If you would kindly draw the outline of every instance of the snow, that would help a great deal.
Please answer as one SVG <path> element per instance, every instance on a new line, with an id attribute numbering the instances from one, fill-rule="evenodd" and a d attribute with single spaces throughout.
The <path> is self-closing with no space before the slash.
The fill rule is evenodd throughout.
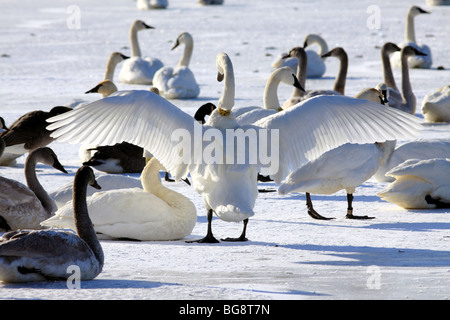
<path id="1" fill-rule="evenodd" d="M 247 232 L 249 242 L 209 244 L 187 243 L 183 240 L 163 242 L 101 241 L 105 256 L 104 270 L 95 280 L 82 282 L 80 290 L 70 290 L 65 282 L 14 284 L 0 284 L 1 299 L 83 299 L 228 300 L 395 299 L 450 299 L 450 210 L 406 210 L 381 200 L 375 195 L 387 185 L 371 179 L 356 189 L 353 214 L 375 216 L 374 220 L 346 220 L 346 199 L 344 191 L 331 195 L 311 195 L 315 208 L 320 214 L 336 218 L 328 221 L 314 220 L 307 215 L 304 193 L 282 196 L 277 193 L 260 193 L 255 206 L 255 216 L 250 219 Z M 221 51 L 228 53 L 233 61 L 236 80 L 236 106 L 261 105 L 265 83 L 272 70 L 270 66 L 275 56 L 303 43 L 306 33 L 318 33 L 324 37 L 330 48 L 342 45 L 349 55 L 349 68 L 345 94 L 352 95 L 367 87 L 375 87 L 382 79 L 380 48 L 386 41 L 403 42 L 405 15 L 412 1 L 351 1 L 311 0 L 298 2 L 287 0 L 246 1 L 228 0 L 217 6 L 199 6 L 195 0 L 170 0 L 167 10 L 137 10 L 135 0 L 88 1 L 26 0 L 2 0 L 0 25 L 1 115 L 9 125 L 25 112 L 68 104 L 78 100 L 94 101 L 101 96 L 84 93 L 102 80 L 109 54 L 116 50 L 129 55 L 128 29 L 133 19 L 141 19 L 156 28 L 138 34 L 143 56 L 161 57 L 165 65 L 176 66 L 182 50 L 169 51 L 180 32 L 188 31 L 194 36 L 194 51 L 190 65 L 201 88 L 200 97 L 192 100 L 172 100 L 174 104 L 192 115 L 205 102 L 218 102 L 224 85 L 216 81 L 215 56 Z M 421 118 L 420 103 L 427 93 L 450 82 L 448 42 L 450 7 L 427 7 L 424 0 L 417 3 L 433 13 L 416 17 L 416 39 L 431 46 L 434 66 L 428 70 L 410 70 L 412 86 L 418 102 L 417 116 Z M 49 193 L 71 181 L 80 164 L 77 146 L 55 142 L 51 146 L 69 173 L 65 175 L 45 166 L 38 166 L 40 180 Z M 183 182 L 164 184 L 188 196 L 198 208 L 198 222 L 189 239 L 198 239 L 206 234 L 206 213 L 200 196 Z M 339 63 L 329 57 L 325 77 L 307 81 L 307 88 L 331 89 Z M 225 222 L 214 218 L 213 231 L 217 238 L 240 235 L 242 224 Z M 428 125 L 420 138 L 450 138 L 449 123 Z M 21 157 L 15 167 L 0 167 L 0 175 L 24 182 L 23 165 L 25 158 Z M 280 84 L 279 91 L 280 102 L 286 100 L 294 89 Z M 119 63 L 114 79 L 119 89 L 140 89 L 146 87 L 118 83 Z M 380 26 L 367 23 L 376 8 L 381 14 Z M 261 183 L 261 188 L 275 188 L 274 183 Z M 400 70 L 394 69 L 397 83 L 400 87 Z"/>

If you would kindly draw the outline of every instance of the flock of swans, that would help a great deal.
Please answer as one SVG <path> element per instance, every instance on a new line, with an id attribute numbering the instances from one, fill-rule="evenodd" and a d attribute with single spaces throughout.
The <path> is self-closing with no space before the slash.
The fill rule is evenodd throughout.
<path id="1" fill-rule="evenodd" d="M 197 221 L 197 209 L 189 198 L 164 186 L 159 175 L 160 171 L 169 172 L 175 180 L 185 179 L 203 199 L 208 223 L 205 237 L 188 242 L 217 243 L 212 226 L 213 214 L 225 221 L 244 223 L 242 233 L 237 237 L 226 238 L 221 241 L 247 241 L 246 232 L 258 195 L 258 176 L 268 176 L 279 186 L 278 193 L 305 192 L 308 215 L 316 219 L 330 219 L 315 212 L 310 194 L 331 194 L 345 189 L 348 202 L 346 217 L 350 219 L 370 219 L 374 217 L 354 215 L 352 205 L 356 188 L 371 177 L 383 182 L 393 182 L 378 196 L 406 208 L 450 207 L 450 140 L 413 140 L 422 127 L 416 113 L 416 100 L 409 79 L 409 67 L 431 67 L 431 53 L 415 44 L 413 18 L 426 11 L 414 6 L 407 12 L 406 43 L 398 45 L 388 42 L 381 49 L 383 82 L 372 88 L 365 88 L 353 98 L 344 94 L 349 61 L 346 51 L 340 47 L 329 50 L 325 40 L 317 35 L 307 35 L 303 47 L 293 48 L 273 63 L 274 70 L 266 82 L 262 106 L 235 106 L 235 80 L 232 59 L 223 51 L 216 55 L 217 80 L 223 82 L 223 91 L 217 105 L 207 104 L 201 106 L 194 118 L 168 100 L 197 98 L 200 90 L 189 64 L 194 48 L 192 35 L 185 31 L 179 35 L 173 49 L 184 45 L 184 51 L 176 68 L 165 66 L 159 58 L 143 58 L 138 40 L 138 31 L 153 28 L 139 19 L 130 26 L 131 58 L 115 51 L 109 58 L 103 81 L 85 93 L 101 94 L 102 98 L 91 103 L 55 108 L 48 113 L 38 111 L 23 116 L 8 128 L 1 117 L 0 160 L 2 165 L 12 165 L 18 156 L 29 153 L 24 167 L 28 186 L 0 176 L 0 211 L 0 227 L 6 232 L 0 240 L 0 280 L 13 282 L 66 279 L 68 266 L 75 264 L 81 267 L 82 280 L 95 278 L 101 271 L 104 259 L 99 239 L 167 240 L 182 239 L 191 233 Z M 276 173 L 263 161 L 239 163 L 230 160 L 237 155 L 227 147 L 227 130 L 276 130 L 279 139 L 268 139 L 272 150 L 278 149 Z M 66 173 L 53 151 L 47 145 L 55 140 L 82 145 L 80 152 L 83 164 L 76 174 L 74 182 L 49 195 L 39 183 L 35 171 L 36 162 L 40 162 Z M 195 154 L 181 155 L 177 141 L 172 140 L 172 132 L 182 129 L 189 134 L 219 132 L 224 139 L 213 143 L 222 152 L 217 162 L 199 161 Z M 422 110 L 426 121 L 450 121 L 449 86 L 444 86 L 424 99 Z M 324 58 L 339 58 L 340 66 L 333 89 L 306 90 L 306 78 L 321 77 L 325 72 Z M 118 76 L 121 83 L 145 85 L 145 90 L 119 90 L 113 82 L 117 64 L 123 64 Z M 95 177 L 92 167 L 105 172 L 141 172 L 140 179 L 120 177 L 106 174 Z M 292 96 L 284 102 L 279 101 L 277 90 L 280 83 L 294 87 Z M 402 92 L 398 91 L 390 64 L 402 69 Z M 202 140 L 200 144 L 203 151 L 211 147 L 211 141 Z M 319 44 L 319 53 L 304 49 Z M 407 143 L 396 147 L 397 139 L 409 139 Z M 252 152 L 259 153 L 263 147 L 259 144 Z M 244 152 L 249 159 L 250 152 L 248 147 Z"/>

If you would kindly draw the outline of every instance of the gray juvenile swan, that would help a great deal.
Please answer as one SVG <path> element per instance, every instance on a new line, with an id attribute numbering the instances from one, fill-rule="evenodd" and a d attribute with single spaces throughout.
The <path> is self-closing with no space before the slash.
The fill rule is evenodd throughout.
<path id="1" fill-rule="evenodd" d="M 31 152 L 28 156 L 25 163 L 25 175 L 28 187 L 17 181 L 9 179 L 4 177 L 0 177 L 0 190 L 3 190 L 0 194 L 0 216 L 3 220 L 3 224 L 0 224 L 0 229 L 7 231 L 21 229 L 41 229 L 40 223 L 51 216 L 57 209 L 56 205 L 39 182 L 36 176 L 35 167 L 38 162 L 51 166 L 60 171 L 67 173 L 59 161 L 55 153 L 49 147 L 44 147 Z"/>
<path id="2" fill-rule="evenodd" d="M 95 177 L 91 168 L 84 166 L 76 172 L 74 183 L 74 217 L 76 228 L 76 234 L 71 232 L 52 230 L 23 230 L 8 232 L 0 239 L 0 280 L 4 282 L 23 282 L 36 281 L 65 280 L 72 274 L 69 267 L 78 266 L 80 273 L 80 280 L 90 280 L 94 278 L 101 272 L 104 262 L 104 254 L 91 222 L 86 205 L 86 190 L 88 184 L 95 187 L 100 188 L 96 182 Z"/>

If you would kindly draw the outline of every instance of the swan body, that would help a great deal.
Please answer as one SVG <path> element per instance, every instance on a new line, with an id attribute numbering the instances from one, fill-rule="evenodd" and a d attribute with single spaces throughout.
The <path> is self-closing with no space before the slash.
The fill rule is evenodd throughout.
<path id="1" fill-rule="evenodd" d="M 191 233 L 197 220 L 196 209 L 193 203 L 184 196 L 163 186 L 160 181 L 159 170 L 163 168 L 156 159 L 152 158 L 144 169 L 141 176 L 142 188 L 134 188 L 118 189 L 98 192 L 87 198 L 87 205 L 94 228 L 100 238 L 105 239 L 111 239 L 125 238 L 144 241 L 157 240 L 174 240 L 183 238 Z M 42 223 L 43 226 L 74 229 L 72 204 L 68 203 L 57 211 L 54 216 Z"/>
<path id="2" fill-rule="evenodd" d="M 432 139 L 428 140 L 422 139 L 410 141 L 397 147 L 388 158 L 378 169 L 374 176 L 375 179 L 380 182 L 390 182 L 395 181 L 393 177 L 386 175 L 387 172 L 404 162 L 410 159 L 417 159 L 424 160 L 434 158 L 444 158 L 450 156 L 450 140 L 440 139 Z"/>
<path id="3" fill-rule="evenodd" d="M 407 62 L 408 68 L 430 68 L 432 64 L 432 59 L 431 52 L 430 48 L 426 45 L 419 46 L 416 41 L 414 23 L 414 19 L 417 15 L 422 14 L 429 14 L 430 12 L 424 10 L 417 6 L 412 6 L 408 11 L 406 20 L 405 33 L 405 41 L 398 45 L 401 49 L 407 46 L 411 46 L 418 50 L 426 55 L 420 56 L 412 56 L 408 58 Z M 391 62 L 394 67 L 398 68 L 402 68 L 402 61 L 400 53 L 394 52 L 391 57 Z"/>
<path id="4" fill-rule="evenodd" d="M 75 179 L 76 187 L 74 195 L 75 218 L 76 234 L 72 232 L 59 230 L 22 230 L 5 233 L 0 240 L 0 280 L 4 282 L 20 282 L 65 280 L 74 274 L 69 267 L 76 265 L 79 269 L 80 280 L 90 280 L 96 277 L 102 270 L 104 261 L 103 251 L 94 231 L 83 199 L 83 191 L 89 183 L 99 188 L 95 181 L 92 169 L 83 166 L 77 173 Z"/>
<path id="5" fill-rule="evenodd" d="M 55 140 L 50 136 L 50 131 L 46 129 L 47 124 L 46 119 L 51 117 L 73 109 L 68 107 L 58 106 L 48 111 L 39 110 L 26 113 L 20 117 L 10 125 L 8 130 L 4 130 L 0 135 L 3 139 L 6 147 L 0 158 L 0 165 L 7 166 L 11 166 L 15 164 L 17 158 L 28 152 L 47 145 Z"/>
<path id="6" fill-rule="evenodd" d="M 422 209 L 445 208 L 450 208 L 450 158 L 436 158 L 427 160 L 411 159 L 406 161 L 392 169 L 386 174 L 396 179 L 377 195 L 382 199 L 395 204 L 406 209 Z"/>
<path id="7" fill-rule="evenodd" d="M 157 70 L 158 70 L 164 66 L 160 59 L 148 57 L 144 58 L 141 57 L 141 52 L 137 35 L 138 31 L 146 29 L 152 29 L 153 27 L 146 24 L 140 20 L 135 20 L 130 28 L 131 56 L 123 62 L 119 75 L 120 82 L 131 84 L 140 84 L 151 85 L 152 83 L 153 77 Z"/>
<path id="8" fill-rule="evenodd" d="M 113 95 L 49 120 L 49 129 L 56 130 L 52 135 L 61 142 L 78 143 L 82 141 L 98 144 L 109 144 L 125 141 L 138 145 L 152 153 L 177 180 L 191 176 L 194 189 L 201 195 L 208 214 L 208 231 L 204 241 L 216 242 L 211 230 L 212 213 L 225 221 L 244 221 L 243 235 L 233 240 L 243 241 L 248 220 L 254 213 L 253 208 L 258 194 L 257 183 L 258 172 L 264 175 L 270 175 L 276 183 L 280 183 L 290 172 L 324 152 L 345 143 L 365 143 L 397 139 L 401 137 L 414 137 L 421 126 L 416 117 L 369 101 L 342 96 L 318 96 L 303 102 L 297 106 L 262 119 L 251 125 L 238 125 L 233 112 L 235 89 L 233 66 L 227 54 L 221 53 L 216 56 L 218 79 L 224 81 L 224 90 L 216 108 L 203 126 L 190 116 L 164 98 L 150 92 L 141 90 L 120 91 Z M 239 160 L 232 146 L 227 146 L 226 129 L 233 131 L 252 129 L 262 133 L 270 132 L 269 146 L 279 150 L 278 156 L 272 155 L 269 162 L 263 161 L 263 157 L 258 157 L 255 163 Z M 250 148 L 244 148 L 244 155 L 249 156 Z M 212 135 L 220 138 L 213 142 L 209 139 Z M 111 130 L 115 131 L 114 135 L 110 134 Z M 194 149 L 198 152 L 187 152 Z"/>
<path id="9" fill-rule="evenodd" d="M 450 122 L 450 84 L 442 87 L 431 93 L 427 94 L 424 98 L 422 102 L 421 111 L 424 117 L 426 122 Z"/>
<path id="10" fill-rule="evenodd" d="M 57 209 L 56 205 L 43 188 L 36 177 L 35 168 L 38 162 L 51 166 L 60 171 L 67 173 L 63 167 L 59 162 L 57 156 L 49 147 L 45 147 L 32 151 L 26 159 L 25 168 L 25 174 L 28 187 L 19 182 L 4 177 L 0 177 L 0 190 L 3 190 L 0 194 L 0 216 L 4 223 L 0 223 L 0 228 L 6 231 L 22 229 L 41 229 L 40 222 L 50 217 Z"/>
<path id="11" fill-rule="evenodd" d="M 195 98 L 200 94 L 200 89 L 195 79 L 195 77 L 192 71 L 189 67 L 189 63 L 193 52 L 193 39 L 191 34 L 187 32 L 183 32 L 178 37 L 175 44 L 172 49 L 172 50 L 184 43 L 185 47 L 184 52 L 176 68 L 168 67 L 163 67 L 156 72 L 153 79 L 153 84 L 159 91 L 161 96 L 165 97 L 167 99 L 186 99 Z"/>
<path id="12" fill-rule="evenodd" d="M 162 9 L 167 8 L 168 4 L 168 0 L 137 0 L 137 8 L 140 10 L 158 9 Z"/>

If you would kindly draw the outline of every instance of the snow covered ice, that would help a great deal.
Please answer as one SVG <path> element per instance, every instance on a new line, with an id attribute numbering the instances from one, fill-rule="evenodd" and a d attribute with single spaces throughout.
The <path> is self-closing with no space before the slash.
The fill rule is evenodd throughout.
<path id="1" fill-rule="evenodd" d="M 87 1 L 25 0 L 1 2 L 0 87 L 1 115 L 9 125 L 21 115 L 32 110 L 50 110 L 53 106 L 100 99 L 99 95 L 84 93 L 102 80 L 109 55 L 115 51 L 130 55 L 128 29 L 133 20 L 140 19 L 156 28 L 138 33 L 143 56 L 158 57 L 167 65 L 177 65 L 181 50 L 170 50 L 179 33 L 189 31 L 195 40 L 190 67 L 200 86 L 200 96 L 190 100 L 171 100 L 175 105 L 192 115 L 205 102 L 217 103 L 224 86 L 216 80 L 215 56 L 220 52 L 227 52 L 233 63 L 236 81 L 236 106 L 262 105 L 263 92 L 275 56 L 302 44 L 307 33 L 318 33 L 326 40 L 330 49 L 341 45 L 350 57 L 345 93 L 351 97 L 364 88 L 376 86 L 382 79 L 380 48 L 386 42 L 403 42 L 406 11 L 414 3 L 433 13 L 416 17 L 415 24 L 417 42 L 429 44 L 433 57 L 432 69 L 410 69 L 411 86 L 417 99 L 417 116 L 423 119 L 420 110 L 421 100 L 432 91 L 450 83 L 449 25 L 450 7 L 427 7 L 425 1 L 335 1 L 319 0 L 299 1 L 281 0 L 249 1 L 227 0 L 222 5 L 202 6 L 194 0 L 170 0 L 167 8 L 160 10 L 138 10 L 134 0 Z M 374 216 L 374 220 L 346 220 L 346 196 L 344 191 L 331 195 L 311 195 L 315 208 L 322 215 L 336 218 L 329 221 L 312 220 L 307 214 L 304 193 L 282 196 L 276 192 L 259 194 L 255 208 L 255 216 L 250 219 L 247 232 L 248 242 L 209 244 L 184 243 L 186 239 L 166 242 L 101 241 L 105 256 L 104 270 L 96 279 L 81 283 L 81 290 L 68 290 L 66 282 L 15 284 L 0 284 L 1 299 L 137 299 L 248 300 L 277 299 L 290 300 L 330 299 L 450 299 L 450 213 L 448 209 L 406 210 L 381 200 L 376 194 L 388 185 L 372 178 L 356 189 L 353 206 L 355 214 Z M 38 166 L 38 177 L 47 191 L 51 192 L 71 181 L 80 164 L 77 145 L 55 142 L 50 145 L 69 174 L 65 175 L 45 166 Z M 198 221 L 189 239 L 201 238 L 206 232 L 206 214 L 201 197 L 183 182 L 171 183 L 163 181 L 169 187 L 188 196 L 197 207 Z M 307 79 L 307 88 L 331 89 L 339 66 L 337 61 L 327 58 L 327 70 L 323 78 Z M 239 235 L 243 224 L 225 222 L 215 218 L 213 222 L 214 234 L 219 238 Z M 450 138 L 450 123 L 426 124 L 419 138 Z M 23 165 L 26 157 L 20 157 L 15 167 L 0 167 L 0 175 L 24 182 Z M 147 86 L 119 83 L 119 63 L 114 78 L 118 89 L 147 89 Z M 293 88 L 280 84 L 278 94 L 281 102 L 290 97 Z M 371 5 L 380 10 L 379 24 L 373 24 L 372 14 Z M 400 70 L 394 69 L 397 85 L 401 86 Z M 260 183 L 261 188 L 276 188 L 275 183 Z"/>

